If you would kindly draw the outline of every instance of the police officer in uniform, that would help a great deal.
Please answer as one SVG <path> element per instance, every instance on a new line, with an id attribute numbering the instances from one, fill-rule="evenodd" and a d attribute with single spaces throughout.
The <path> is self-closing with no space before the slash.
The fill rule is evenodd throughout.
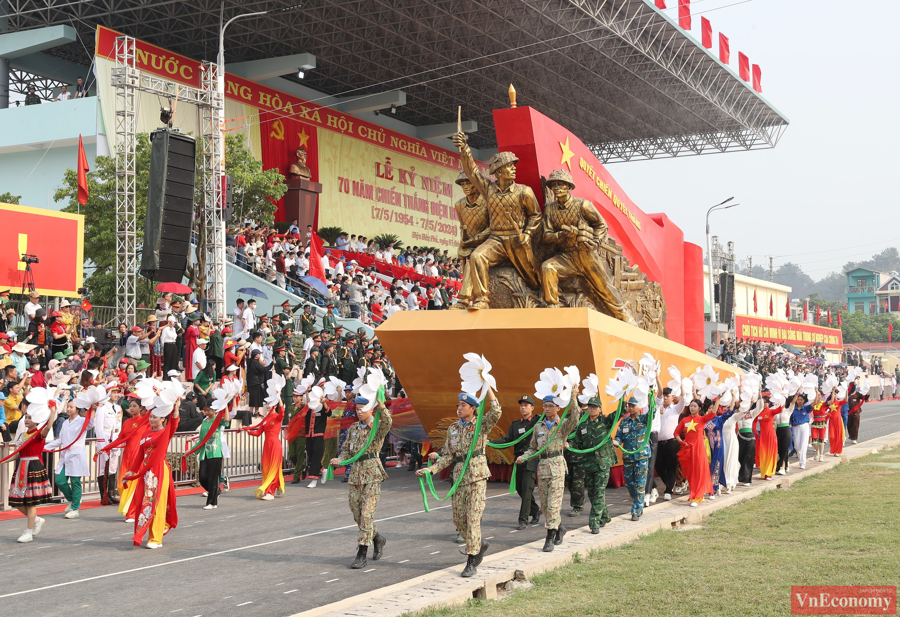
<path id="1" fill-rule="evenodd" d="M 521 505 L 518 517 L 518 530 L 525 530 L 531 516 L 531 525 L 538 524 L 540 517 L 540 509 L 534 497 L 534 490 L 539 459 L 534 458 L 522 463 L 518 463 L 516 471 L 516 490 L 521 499 Z M 524 439 L 520 439 L 532 429 L 538 419 L 534 414 L 534 399 L 528 395 L 524 395 L 518 400 L 521 417 L 512 422 L 505 437 L 489 441 L 493 444 L 509 444 L 519 439 L 521 440 L 513 446 L 514 455 L 516 459 L 524 454 L 528 447 L 530 436 Z"/>

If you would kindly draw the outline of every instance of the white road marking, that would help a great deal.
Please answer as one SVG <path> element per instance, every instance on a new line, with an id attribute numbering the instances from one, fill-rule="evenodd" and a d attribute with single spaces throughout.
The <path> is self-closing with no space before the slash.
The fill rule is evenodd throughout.
<path id="1" fill-rule="evenodd" d="M 406 560 L 403 560 L 397 563 L 405 563 L 411 561 L 408 559 L 404 559 Z"/>
<path id="2" fill-rule="evenodd" d="M 373 569 L 365 570 L 364 573 L 367 573 L 375 570 L 375 568 L 371 568 Z"/>
<path id="3" fill-rule="evenodd" d="M 236 605 L 236 607 L 239 607 L 251 604 L 254 603 L 251 601 L 247 601 L 249 602 L 246 602 Z"/>
<path id="4" fill-rule="evenodd" d="M 282 582 L 277 584 L 274 586 L 279 586 L 287 584 L 284 582 Z"/>
<path id="5" fill-rule="evenodd" d="M 329 573 L 327 571 L 325 572 L 320 573 L 320 575 L 324 575 Z"/>
<path id="6" fill-rule="evenodd" d="M 290 590 L 282 593 L 286 594 L 284 595 L 292 593 L 299 591 L 298 589 L 292 589 L 294 590 Z"/>
<path id="7" fill-rule="evenodd" d="M 211 557 L 283 543 L 349 529 L 357 529 L 356 523 L 348 525 L 259 543 L 180 559 L 93 576 L 31 589 L 13 592 L 0 595 L 0 599 L 33 593 L 102 579 L 174 565 Z M 376 523 L 413 516 L 426 513 L 423 509 L 411 512 L 392 516 L 377 520 Z M 452 508 L 451 504 L 429 508 L 433 511 L 441 509 Z M 500 494 L 487 497 L 487 499 L 510 496 L 505 492 Z M 340 498 L 343 502 L 346 498 Z"/>
<path id="8" fill-rule="evenodd" d="M 179 612 L 185 609 L 181 608 L 180 609 L 176 609 L 172 611 L 170 611 L 170 613 L 174 613 Z"/>
<path id="9" fill-rule="evenodd" d="M 431 552 L 430 555 L 434 555 L 440 553 L 440 551 L 433 551 L 435 552 Z"/>
<path id="10" fill-rule="evenodd" d="M 487 540 L 493 539 L 493 536 L 485 538 Z"/>
<path id="11" fill-rule="evenodd" d="M 508 532 L 510 533 L 515 533 L 519 530 L 512 530 L 510 531 Z"/>
<path id="12" fill-rule="evenodd" d="M 325 582 L 328 583 L 334 582 L 340 580 L 339 578 L 334 578 L 336 579 L 332 579 Z"/>

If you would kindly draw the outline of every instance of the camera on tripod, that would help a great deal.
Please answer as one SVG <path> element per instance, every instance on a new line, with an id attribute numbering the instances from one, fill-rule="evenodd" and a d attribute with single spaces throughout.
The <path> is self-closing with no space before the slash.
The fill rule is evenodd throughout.
<path id="1" fill-rule="evenodd" d="M 39 259 L 36 255 L 30 254 L 23 254 L 20 261 L 29 264 L 39 264 Z"/>

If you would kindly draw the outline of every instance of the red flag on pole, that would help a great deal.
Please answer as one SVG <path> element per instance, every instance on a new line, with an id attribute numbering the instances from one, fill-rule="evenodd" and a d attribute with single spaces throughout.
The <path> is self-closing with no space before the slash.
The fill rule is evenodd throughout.
<path id="1" fill-rule="evenodd" d="M 86 205 L 89 196 L 88 183 L 86 175 L 90 171 L 83 146 L 81 134 L 79 136 L 78 158 L 77 165 L 77 179 L 78 193 L 77 200 L 82 205 Z"/>
<path id="2" fill-rule="evenodd" d="M 830 307 L 827 311 L 827 323 L 829 326 L 832 325 L 832 319 L 831 310 Z"/>
<path id="3" fill-rule="evenodd" d="M 757 295 L 756 290 L 754 290 L 753 299 L 753 306 L 754 314 L 758 314 L 757 299 Z"/>
<path id="4" fill-rule="evenodd" d="M 750 81 L 750 66 L 748 57 L 742 52 L 739 52 L 739 75 L 742 80 L 746 81 Z"/>
<path id="5" fill-rule="evenodd" d="M 891 342 L 892 340 L 892 335 L 893 327 L 892 323 L 889 323 L 888 331 L 889 341 L 887 342 Z"/>
<path id="6" fill-rule="evenodd" d="M 665 0 L 655 0 L 655 4 L 657 8 L 662 9 L 666 9 L 666 7 Z"/>
<path id="7" fill-rule="evenodd" d="M 786 301 L 786 312 L 785 314 L 786 318 L 790 319 L 791 315 L 790 306 L 790 302 L 788 298 Z"/>
<path id="8" fill-rule="evenodd" d="M 773 298 L 770 294 L 770 308 L 769 306 L 770 312 L 770 317 L 774 317 L 774 303 Z"/>
<path id="9" fill-rule="evenodd" d="M 806 322 L 808 321 L 808 301 L 804 301 L 803 312 L 803 321 Z"/>
<path id="10" fill-rule="evenodd" d="M 711 49 L 712 45 L 712 32 L 711 23 L 706 17 L 701 17 L 702 40 L 702 44 L 704 48 Z"/>
<path id="11" fill-rule="evenodd" d="M 762 94 L 761 79 L 761 69 L 759 65 L 753 63 L 752 68 L 752 86 L 755 91 Z"/>
<path id="12" fill-rule="evenodd" d="M 820 306 L 818 305 L 817 304 L 816 311 L 815 323 L 818 324 L 820 320 L 821 316 Z"/>
<path id="13" fill-rule="evenodd" d="M 324 243 L 317 233 L 313 232 L 311 237 L 310 246 L 310 251 L 308 275 L 312 276 L 319 279 L 324 283 L 325 279 L 325 269 L 322 262 L 322 258 L 324 255 Z"/>
<path id="14" fill-rule="evenodd" d="M 728 65 L 730 61 L 730 54 L 729 41 L 728 37 L 721 33 L 719 35 L 719 53 L 720 61 L 725 64 Z"/>
<path id="15" fill-rule="evenodd" d="M 841 327 L 842 325 L 842 320 L 840 310 L 837 315 L 837 323 L 838 327 Z"/>
<path id="16" fill-rule="evenodd" d="M 93 308 L 91 303 L 86 299 L 83 299 L 81 303 L 81 310 L 85 312 L 90 312 Z"/>
<path id="17" fill-rule="evenodd" d="M 685 30 L 690 30 L 691 28 L 690 0 L 679 0 L 678 12 L 679 20 L 679 26 Z"/>

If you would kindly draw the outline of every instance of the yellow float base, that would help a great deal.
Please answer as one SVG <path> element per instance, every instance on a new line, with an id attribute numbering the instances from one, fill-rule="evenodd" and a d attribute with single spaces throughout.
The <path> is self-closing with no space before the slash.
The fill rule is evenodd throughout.
<path id="1" fill-rule="evenodd" d="M 548 367 L 578 366 L 583 379 L 591 372 L 598 374 L 605 413 L 616 407 L 603 392 L 609 378 L 615 376 L 614 363 L 617 359 L 638 361 L 646 351 L 661 361 L 663 387 L 671 379 L 666 368 L 673 364 L 686 376 L 705 364 L 712 364 L 722 379 L 741 370 L 687 347 L 587 308 L 535 309 L 493 309 L 478 311 L 404 311 L 395 314 L 377 329 L 377 334 L 426 432 L 430 432 L 440 419 L 454 416 L 460 381 L 458 370 L 464 361 L 463 354 L 471 352 L 483 354 L 492 364 L 504 413 L 498 426 L 505 432 L 510 423 L 519 416 L 517 400 L 524 394 L 533 396 L 540 372 Z"/>

